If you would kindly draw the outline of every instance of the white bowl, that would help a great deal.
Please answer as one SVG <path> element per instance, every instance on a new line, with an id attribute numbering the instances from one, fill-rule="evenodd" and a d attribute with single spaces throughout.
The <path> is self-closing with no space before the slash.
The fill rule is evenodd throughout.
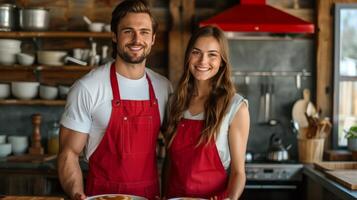
<path id="1" fill-rule="evenodd" d="M 110 24 L 106 24 L 104 27 L 104 31 L 109 32 L 111 32 L 111 25 Z"/>
<path id="2" fill-rule="evenodd" d="M 10 85 L 7 83 L 0 83 L 0 99 L 4 99 L 9 97 L 10 95 Z"/>
<path id="3" fill-rule="evenodd" d="M 89 31 L 94 32 L 102 32 L 105 25 L 104 23 L 98 22 L 94 22 L 88 25 L 88 27 Z"/>
<path id="4" fill-rule="evenodd" d="M 32 55 L 24 53 L 17 53 L 16 56 L 17 60 L 19 64 L 25 66 L 29 66 L 33 64 L 34 63 L 35 57 Z"/>
<path id="5" fill-rule="evenodd" d="M 5 65 L 11 65 L 15 64 L 16 60 L 16 53 L 8 52 L 4 50 L 0 50 L 0 64 Z"/>
<path id="6" fill-rule="evenodd" d="M 39 94 L 40 98 L 42 99 L 51 100 L 56 99 L 56 98 L 58 94 L 58 88 L 54 86 L 44 85 L 40 85 Z"/>
<path id="7" fill-rule="evenodd" d="M 15 49 L 20 49 L 21 47 L 21 42 L 20 40 L 8 39 L 0 39 L 0 45 L 1 49 L 6 49 L 10 48 Z"/>
<path id="8" fill-rule="evenodd" d="M 0 135 L 0 144 L 2 144 L 6 143 L 6 135 Z"/>
<path id="9" fill-rule="evenodd" d="M 9 155 L 10 153 L 11 155 L 12 149 L 12 144 L 8 143 L 2 143 L 4 144 L 0 144 L 0 157 L 5 157 Z"/>
<path id="10" fill-rule="evenodd" d="M 12 82 L 11 85 L 11 89 L 13 96 L 19 99 L 21 99 L 26 100 L 35 98 L 38 94 L 39 83 L 37 82 Z"/>
<path id="11" fill-rule="evenodd" d="M 16 155 L 25 153 L 27 149 L 29 144 L 28 143 L 28 137 L 26 136 L 9 136 L 8 139 L 9 143 L 11 143 L 12 147 L 12 152 Z"/>
<path id="12" fill-rule="evenodd" d="M 64 59 L 67 55 L 67 52 L 65 51 L 55 51 L 47 50 L 45 51 L 38 51 L 37 54 L 38 62 L 41 64 L 47 65 L 58 66 L 64 65 Z"/>
<path id="13" fill-rule="evenodd" d="M 61 99 L 66 99 L 68 93 L 70 89 L 70 86 L 60 85 L 58 87 L 59 91 L 59 95 Z"/>

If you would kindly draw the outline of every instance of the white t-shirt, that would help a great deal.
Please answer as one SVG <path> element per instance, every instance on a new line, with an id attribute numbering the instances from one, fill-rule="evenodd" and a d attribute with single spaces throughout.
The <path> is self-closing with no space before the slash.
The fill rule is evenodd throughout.
<path id="1" fill-rule="evenodd" d="M 67 103 L 60 123 L 65 127 L 80 132 L 89 134 L 89 138 L 86 146 L 85 153 L 87 160 L 99 144 L 106 130 L 110 117 L 112 109 L 111 104 L 113 97 L 110 81 L 110 70 L 111 62 L 104 65 L 94 69 L 73 84 L 67 98 Z M 149 87 L 145 74 L 142 78 L 135 80 L 129 79 L 122 76 L 117 73 L 117 77 L 118 81 L 121 99 L 130 100 L 149 100 Z M 160 117 L 162 123 L 166 105 L 169 95 L 172 91 L 172 85 L 166 78 L 151 70 L 146 68 L 146 72 L 150 78 L 159 105 Z"/>
<path id="2" fill-rule="evenodd" d="M 223 165 L 226 170 L 229 168 L 231 160 L 228 141 L 229 127 L 235 115 L 244 101 L 248 107 L 248 101 L 238 94 L 235 94 L 228 109 L 228 111 L 224 117 L 216 140 L 216 145 L 219 155 L 221 161 Z M 203 120 L 204 118 L 204 113 L 202 113 L 195 115 L 191 115 L 191 114 L 188 110 L 184 112 L 184 119 Z"/>

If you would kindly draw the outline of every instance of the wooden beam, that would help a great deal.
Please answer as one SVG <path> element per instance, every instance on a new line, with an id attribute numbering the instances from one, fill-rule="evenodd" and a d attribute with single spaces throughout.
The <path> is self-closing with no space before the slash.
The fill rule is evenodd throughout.
<path id="1" fill-rule="evenodd" d="M 194 5 L 195 1 L 191 0 L 170 0 L 170 13 L 172 20 L 172 25 L 171 29 L 169 33 L 169 78 L 173 85 L 176 86 L 183 71 L 184 59 L 184 54 L 186 46 L 190 36 L 191 30 L 191 24 L 193 16 L 194 10 Z"/>

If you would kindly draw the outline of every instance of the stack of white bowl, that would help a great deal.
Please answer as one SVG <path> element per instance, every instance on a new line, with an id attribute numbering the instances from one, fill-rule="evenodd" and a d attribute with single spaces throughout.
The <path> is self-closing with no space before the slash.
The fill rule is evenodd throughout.
<path id="1" fill-rule="evenodd" d="M 12 144 L 10 143 L 6 143 L 6 135 L 0 135 L 0 158 L 3 157 L 5 157 L 9 155 L 12 151 Z"/>
<path id="2" fill-rule="evenodd" d="M 21 52 L 21 42 L 20 40 L 8 39 L 0 39 L 0 64 L 3 65 L 11 65 L 15 64 L 16 60 L 16 54 Z"/>
<path id="3" fill-rule="evenodd" d="M 26 136 L 10 136 L 9 135 L 8 140 L 12 147 L 12 151 L 15 155 L 24 154 L 26 152 L 29 145 L 28 141 L 28 137 Z"/>

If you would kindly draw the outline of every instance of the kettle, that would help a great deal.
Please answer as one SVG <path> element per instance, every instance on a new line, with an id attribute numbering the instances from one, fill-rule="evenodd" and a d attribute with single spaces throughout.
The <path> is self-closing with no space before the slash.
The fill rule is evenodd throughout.
<path id="1" fill-rule="evenodd" d="M 267 159 L 271 161 L 277 161 L 277 162 L 289 160 L 289 155 L 288 151 L 291 147 L 291 145 L 286 146 L 286 147 L 282 144 L 282 140 L 273 133 L 270 138 L 270 141 L 268 150 Z"/>

